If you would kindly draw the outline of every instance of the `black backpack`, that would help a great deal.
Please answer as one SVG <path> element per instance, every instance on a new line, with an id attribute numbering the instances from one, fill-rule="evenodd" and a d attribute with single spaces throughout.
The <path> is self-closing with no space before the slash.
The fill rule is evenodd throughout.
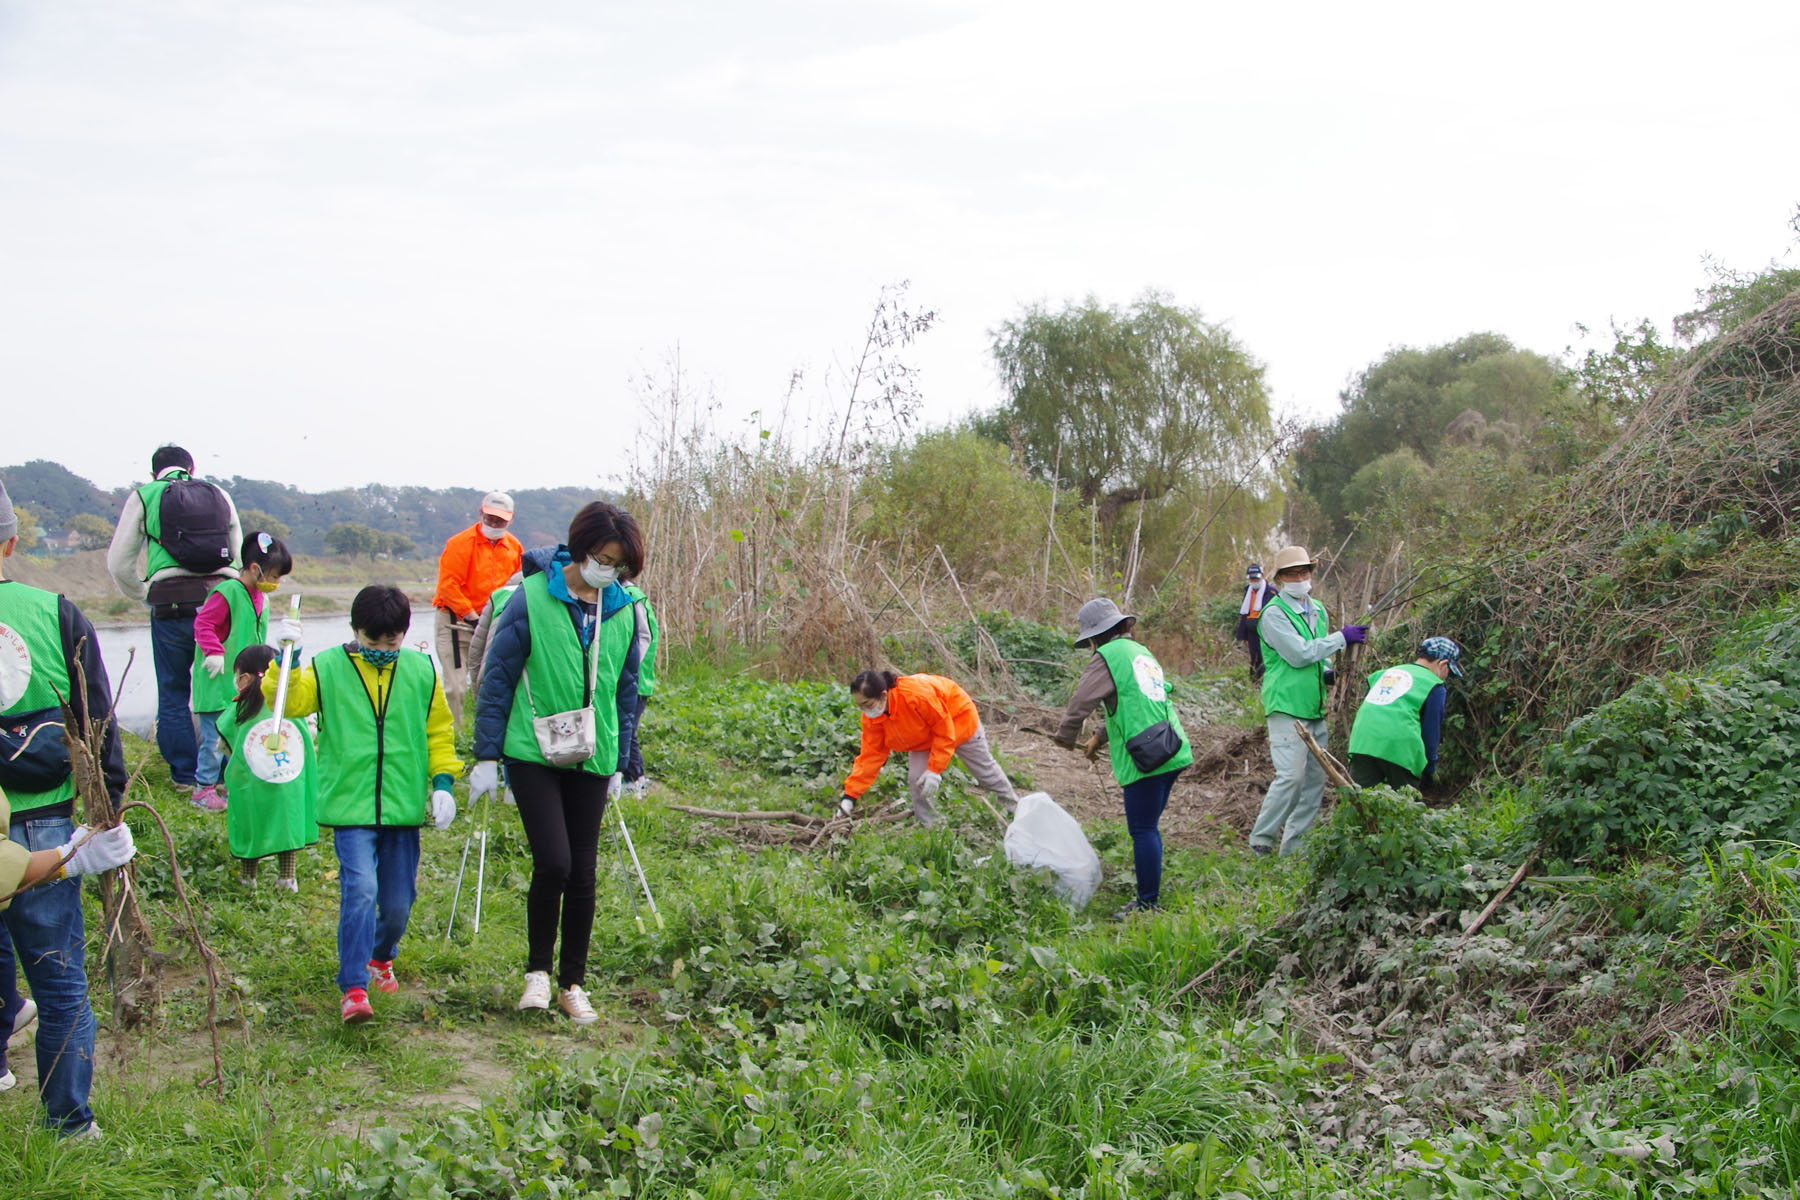
<path id="1" fill-rule="evenodd" d="M 198 573 L 213 573 L 230 567 L 234 555 L 230 542 L 231 512 L 229 502 L 223 491 L 214 485 L 189 478 L 176 478 L 167 483 L 160 496 L 160 537 L 154 539 L 184 569 Z"/>

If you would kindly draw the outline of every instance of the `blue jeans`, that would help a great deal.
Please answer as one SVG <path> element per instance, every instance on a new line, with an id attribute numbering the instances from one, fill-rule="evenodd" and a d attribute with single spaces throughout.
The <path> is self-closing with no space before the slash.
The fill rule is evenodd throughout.
<path id="1" fill-rule="evenodd" d="M 1132 837 L 1138 904 L 1146 906 L 1159 904 L 1163 849 L 1158 825 L 1175 781 L 1180 773 L 1179 769 L 1146 777 L 1124 787 L 1124 806 L 1128 831 Z"/>
<path id="2" fill-rule="evenodd" d="M 420 853 L 420 829 L 414 828 L 341 828 L 334 830 L 334 846 L 340 865 L 340 915 L 338 933 L 339 967 L 337 981 L 341 991 L 367 986 L 369 960 L 391 961 L 406 929 L 416 894 L 416 876 Z"/>
<path id="3" fill-rule="evenodd" d="M 153 615 L 150 625 L 153 657 L 158 693 L 156 736 L 159 752 L 169 767 L 172 779 L 178 786 L 191 786 L 196 778 L 197 750 L 193 720 L 190 712 L 191 680 L 195 647 L 194 618 L 191 614 L 184 617 L 158 618 Z"/>
<path id="4" fill-rule="evenodd" d="M 217 730 L 217 724 L 223 712 L 195 713 L 198 729 L 197 762 L 195 778 L 198 785 L 215 785 L 221 780 L 225 757 Z"/>
<path id="5" fill-rule="evenodd" d="M 0 1076 L 4 1076 L 8 1069 L 7 1054 L 7 1042 L 14 1022 L 23 1002 L 17 990 L 17 975 L 10 938 L 3 921 L 0 921 Z"/>
<path id="6" fill-rule="evenodd" d="M 0 977 L 13 978 L 16 966 L 23 969 L 39 1008 L 39 1025 L 35 1045 L 40 1094 L 49 1127 L 65 1134 L 78 1133 L 94 1121 L 90 1101 L 96 1023 L 88 999 L 88 980 L 85 969 L 85 937 L 79 878 L 41 883 L 19 894 L 0 917 L 10 938 L 0 940 Z M 33 851 L 57 848 L 70 839 L 75 825 L 69 817 L 33 819 L 29 813 L 12 818 L 9 838 Z"/>

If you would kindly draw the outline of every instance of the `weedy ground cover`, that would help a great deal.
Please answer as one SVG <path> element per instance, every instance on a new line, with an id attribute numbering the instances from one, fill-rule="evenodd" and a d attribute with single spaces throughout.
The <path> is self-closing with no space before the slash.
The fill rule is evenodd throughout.
<path id="1" fill-rule="evenodd" d="M 856 746 L 855 717 L 838 685 L 778 684 L 677 670 L 647 718 L 646 746 L 658 787 L 624 807 L 666 923 L 638 925 L 630 879 L 603 843 L 600 913 L 589 982 L 604 1019 L 587 1032 L 516 1010 L 529 857 L 511 809 L 495 809 L 482 932 L 443 934 L 466 824 L 426 835 L 420 901 L 398 964 L 403 988 L 366 1027 L 341 1027 L 332 982 L 336 897 L 329 851 L 304 855 L 298 896 L 239 886 L 218 818 L 166 802 L 180 859 L 226 967 L 224 1094 L 212 1090 L 199 978 L 174 926 L 166 864 L 147 837 L 140 881 L 169 958 L 161 1028 L 152 1035 L 105 1033 L 95 1092 L 106 1141 L 65 1147 L 36 1132 L 0 1140 L 6 1195 L 456 1197 L 1386 1196 L 1788 1194 L 1800 1172 L 1793 919 L 1800 866 L 1750 846 L 1691 863 L 1647 859 L 1602 875 L 1567 874 L 1522 891 L 1465 947 L 1462 924 L 1501 884 L 1530 833 L 1531 799 L 1500 789 L 1439 813 L 1394 792 L 1339 806 L 1306 862 L 1176 848 L 1168 856 L 1165 914 L 1115 925 L 1101 916 L 1128 896 L 1130 845 L 1119 818 L 1092 829 L 1109 881 L 1088 912 L 1071 913 L 1039 879 L 1005 865 L 994 824 L 953 769 L 941 798 L 948 827 L 869 826 L 834 848 L 751 847 L 663 805 L 670 796 L 719 807 L 826 808 Z M 22 1131 L 34 1116 L 28 1087 L 0 1097 L 0 1120 Z"/>

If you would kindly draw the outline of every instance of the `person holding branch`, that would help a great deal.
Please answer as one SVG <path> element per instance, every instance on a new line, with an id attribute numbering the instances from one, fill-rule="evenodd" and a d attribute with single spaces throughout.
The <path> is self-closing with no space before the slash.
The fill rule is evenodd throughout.
<path id="1" fill-rule="evenodd" d="M 469 780 L 470 804 L 497 792 L 502 759 L 534 863 L 527 899 L 527 945 L 524 986 L 517 1008 L 548 1010 L 555 966 L 557 1007 L 578 1027 L 598 1019 L 583 987 L 594 918 L 598 834 L 607 803 L 616 794 L 635 727 L 641 649 L 635 603 L 617 580 L 641 574 L 646 549 L 634 518 L 609 503 L 591 502 L 574 515 L 565 544 L 525 554 L 522 584 L 498 612 L 485 650 L 475 711 L 475 765 Z M 560 925 L 561 954 L 555 957 Z"/>

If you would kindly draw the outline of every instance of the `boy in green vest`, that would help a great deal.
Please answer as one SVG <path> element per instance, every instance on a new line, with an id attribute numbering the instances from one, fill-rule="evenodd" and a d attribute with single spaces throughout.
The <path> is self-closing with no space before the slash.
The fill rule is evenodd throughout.
<path id="1" fill-rule="evenodd" d="M 337 981 L 343 995 L 340 1013 L 345 1024 L 359 1024 L 372 1018 L 368 984 L 389 995 L 400 990 L 392 963 L 415 900 L 421 826 L 428 820 L 441 831 L 454 820 L 453 779 L 461 765 L 455 754 L 453 718 L 431 657 L 401 645 L 410 624 L 410 603 L 398 587 L 374 585 L 362 589 L 352 602 L 350 617 L 356 641 L 322 651 L 305 670 L 290 678 L 284 716 L 296 719 L 318 712 L 318 822 L 332 831 L 340 872 L 339 967 Z M 300 622 L 287 617 L 277 636 L 301 644 Z M 279 675 L 271 670 L 263 678 L 264 700 L 272 704 Z"/>
<path id="2" fill-rule="evenodd" d="M 1415 661 L 1373 673 L 1369 678 L 1370 690 L 1354 720 L 1349 746 L 1349 769 L 1358 786 L 1416 787 L 1433 781 L 1446 699 L 1446 680 L 1452 675 L 1461 677 L 1460 648 L 1451 638 L 1436 636 L 1422 641 Z"/>
<path id="3" fill-rule="evenodd" d="M 1250 835 L 1250 848 L 1257 854 L 1292 853 L 1316 819 L 1323 797 L 1326 776 L 1301 739 L 1295 722 L 1302 724 L 1322 748 L 1329 744 L 1325 716 L 1327 692 L 1324 676 L 1325 660 L 1345 646 L 1365 641 L 1368 626 L 1350 625 L 1333 633 L 1324 607 L 1310 597 L 1313 562 L 1304 547 L 1289 546 L 1276 553 L 1272 578 L 1277 590 L 1257 621 L 1264 669 L 1261 693 L 1275 774 Z"/>

